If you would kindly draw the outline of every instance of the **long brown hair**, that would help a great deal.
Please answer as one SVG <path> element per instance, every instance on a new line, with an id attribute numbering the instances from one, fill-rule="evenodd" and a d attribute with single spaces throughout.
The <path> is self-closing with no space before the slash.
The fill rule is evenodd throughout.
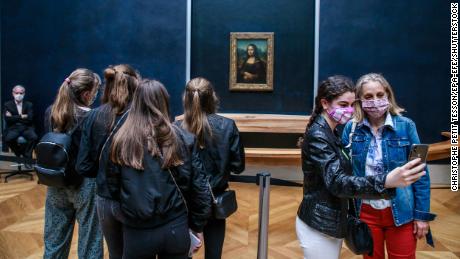
<path id="1" fill-rule="evenodd" d="M 362 97 L 364 85 L 369 82 L 378 82 L 384 89 L 387 95 L 388 101 L 390 105 L 388 110 L 391 115 L 402 115 L 400 114 L 406 110 L 399 106 L 396 101 L 394 93 L 391 86 L 385 78 L 381 74 L 375 73 L 370 73 L 360 77 L 357 82 L 356 87 L 356 96 L 359 101 Z M 361 106 L 361 102 L 355 102 L 354 109 L 355 109 L 354 118 L 357 122 L 361 122 L 365 117 L 365 113 Z"/>
<path id="2" fill-rule="evenodd" d="M 116 116 L 121 114 L 126 109 L 128 105 L 132 100 L 133 95 L 138 85 L 140 78 L 140 74 L 133 68 L 129 65 L 125 64 L 119 64 L 121 65 L 110 66 L 104 70 L 105 86 L 101 101 L 102 104 L 108 104 L 109 113 L 111 114 L 109 121 L 110 129 L 115 121 Z"/>
<path id="3" fill-rule="evenodd" d="M 83 68 L 79 68 L 72 72 L 64 81 L 61 85 L 51 109 L 51 123 L 53 131 L 62 132 L 68 131 L 74 127 L 75 123 L 75 112 L 77 106 L 89 106 L 82 98 L 82 94 L 86 91 L 92 91 L 101 84 L 99 76 L 90 70 Z"/>
<path id="4" fill-rule="evenodd" d="M 203 149 L 205 136 L 212 136 L 211 129 L 207 117 L 208 114 L 212 114 L 216 112 L 218 105 L 218 99 L 211 83 L 206 78 L 198 77 L 188 81 L 183 97 L 184 115 L 183 127 L 190 132 L 196 135 L 198 143 Z"/>
<path id="5" fill-rule="evenodd" d="M 153 80 L 142 80 L 134 94 L 132 104 L 126 120 L 114 136 L 112 145 L 110 158 L 114 163 L 134 168 L 140 170 L 144 169 L 143 161 L 145 144 L 148 151 L 152 156 L 157 156 L 163 158 L 162 165 L 163 168 L 180 165 L 182 162 L 179 153 L 179 142 L 169 118 L 169 96 L 167 91 L 160 81 Z"/>

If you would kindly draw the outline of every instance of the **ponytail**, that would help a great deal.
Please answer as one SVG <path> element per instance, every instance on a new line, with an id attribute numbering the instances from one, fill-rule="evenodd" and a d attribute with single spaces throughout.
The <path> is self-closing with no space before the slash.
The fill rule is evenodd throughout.
<path id="1" fill-rule="evenodd" d="M 309 118 L 309 120 L 306 127 L 306 133 L 318 116 L 320 116 L 323 110 L 321 103 L 320 105 L 321 100 L 319 99 L 318 101 L 318 95 L 315 99 L 315 107 L 312 112 L 312 113 Z M 299 138 L 297 142 L 297 147 L 301 148 L 302 145 L 304 141 L 304 137 L 299 137 Z M 316 104 L 319 103 L 319 105 Z"/>
<path id="2" fill-rule="evenodd" d="M 98 76 L 90 70 L 82 68 L 79 68 L 72 72 L 64 81 L 61 85 L 51 109 L 51 119 L 50 117 L 52 131 L 59 132 L 66 132 L 70 130 L 74 127 L 76 119 L 75 118 L 75 113 L 77 105 L 86 106 L 82 100 L 82 93 L 86 91 L 93 91 L 94 87 L 98 87 L 99 83 Z"/>
<path id="3" fill-rule="evenodd" d="M 212 137 L 212 131 L 207 116 L 209 114 L 215 113 L 217 107 L 218 99 L 210 82 L 204 78 L 198 77 L 200 78 L 195 78 L 188 82 L 183 98 L 184 104 L 184 120 L 183 124 L 185 129 L 186 129 L 195 135 L 200 148 L 205 148 L 205 139 L 208 137 Z"/>
<path id="4" fill-rule="evenodd" d="M 75 103 L 74 103 L 72 90 L 69 81 L 64 81 L 59 89 L 57 96 L 51 110 L 51 126 L 53 131 L 60 132 L 65 132 L 69 130 L 73 127 L 74 123 L 74 117 Z"/>
<path id="5" fill-rule="evenodd" d="M 106 126 L 110 129 L 112 128 L 116 117 L 124 112 L 132 100 L 135 91 L 139 83 L 140 77 L 139 73 L 130 66 L 125 64 L 119 64 L 121 65 L 111 66 L 104 70 L 105 86 L 104 92 L 101 100 L 102 104 L 108 104 L 110 116 L 108 125 Z"/>
<path id="6" fill-rule="evenodd" d="M 323 109 L 321 105 L 321 104 L 319 105 L 315 105 L 315 108 L 314 108 L 312 113 L 309 119 L 307 126 L 307 128 L 311 128 L 310 127 L 314 121 L 315 121 L 318 116 L 320 116 L 323 111 Z M 320 103 L 320 100 L 319 101 Z"/>

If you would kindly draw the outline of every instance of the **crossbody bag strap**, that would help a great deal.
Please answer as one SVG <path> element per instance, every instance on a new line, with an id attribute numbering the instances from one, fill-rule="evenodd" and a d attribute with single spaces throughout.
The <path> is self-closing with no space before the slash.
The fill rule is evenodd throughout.
<path id="1" fill-rule="evenodd" d="M 217 200 L 215 196 L 209 181 L 209 176 L 207 179 L 208 186 L 213 200 L 214 205 L 215 204 L 217 204 Z"/>
<path id="2" fill-rule="evenodd" d="M 64 133 L 70 136 L 79 128 L 82 124 L 84 120 L 85 119 L 81 119 L 73 128 L 66 132 Z M 50 120 L 49 125 L 49 132 L 54 132 L 53 130 L 53 126 L 51 120 L 51 115 L 49 119 Z"/>
<path id="3" fill-rule="evenodd" d="M 82 125 L 85 120 L 86 119 L 82 118 L 80 120 L 76 125 L 76 126 L 71 129 L 67 134 L 70 136 Z"/>
<path id="4" fill-rule="evenodd" d="M 170 169 L 169 167 L 168 170 L 168 171 L 171 176 L 171 178 L 172 178 L 175 185 L 178 190 L 183 201 L 185 205 L 187 212 L 188 215 L 189 213 L 189 211 L 187 203 L 183 194 L 175 179 L 175 178 Z"/>
<path id="5" fill-rule="evenodd" d="M 110 138 L 111 138 L 114 133 L 118 128 L 121 122 L 128 113 L 130 109 L 128 109 L 120 118 L 115 125 L 107 138 L 102 147 L 101 150 L 99 157 L 99 161 L 101 160 L 102 154 L 104 149 Z"/>

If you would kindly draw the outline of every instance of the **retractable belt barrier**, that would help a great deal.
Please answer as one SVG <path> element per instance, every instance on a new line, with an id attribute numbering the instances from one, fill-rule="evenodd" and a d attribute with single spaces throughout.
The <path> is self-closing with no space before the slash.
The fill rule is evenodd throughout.
<path id="1" fill-rule="evenodd" d="M 259 186 L 258 178 L 258 174 L 257 176 L 239 175 L 230 175 L 229 181 L 234 182 L 251 183 L 255 183 Z M 295 187 L 301 187 L 304 185 L 303 184 L 286 180 L 275 178 L 270 178 L 270 185 L 282 186 Z"/>
<path id="2" fill-rule="evenodd" d="M 228 181 L 235 182 L 252 183 L 256 183 L 259 187 L 259 203 L 258 242 L 257 259 L 266 259 L 268 256 L 268 235 L 269 211 L 270 185 L 286 186 L 293 187 L 302 187 L 303 184 L 275 178 L 271 178 L 270 173 L 264 172 L 256 174 L 258 176 L 236 175 L 231 175 Z"/>

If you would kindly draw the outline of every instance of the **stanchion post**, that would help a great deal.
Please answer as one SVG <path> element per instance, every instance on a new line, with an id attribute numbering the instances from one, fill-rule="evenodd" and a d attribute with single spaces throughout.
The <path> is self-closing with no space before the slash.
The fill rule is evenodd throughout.
<path id="1" fill-rule="evenodd" d="M 269 205 L 270 183 L 270 177 L 271 177 L 270 173 L 265 172 L 257 174 L 257 178 L 260 189 L 259 196 L 259 223 L 258 244 L 258 248 L 257 259 L 266 259 L 268 255 L 268 235 L 269 213 Z"/>

